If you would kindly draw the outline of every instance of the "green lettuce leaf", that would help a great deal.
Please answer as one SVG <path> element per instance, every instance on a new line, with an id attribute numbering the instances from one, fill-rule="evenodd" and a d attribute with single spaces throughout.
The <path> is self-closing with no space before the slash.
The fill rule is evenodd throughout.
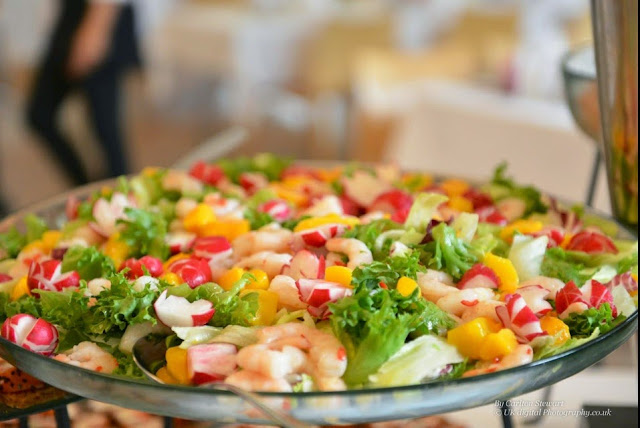
<path id="1" fill-rule="evenodd" d="M 580 338 L 571 338 L 562 344 L 558 345 L 554 345 L 552 340 L 546 345 L 534 351 L 534 360 L 538 360 L 562 353 L 569 350 L 579 346 L 590 341 L 594 339 L 600 335 L 600 330 L 596 327 L 593 331 L 588 337 Z"/>
<path id="2" fill-rule="evenodd" d="M 437 270 L 443 270 L 450 274 L 454 279 L 459 280 L 465 272 L 471 268 L 478 260 L 470 245 L 457 237 L 454 229 L 444 223 L 441 223 L 432 229 L 433 241 L 419 246 L 422 253 L 421 259 L 427 266 Z"/>
<path id="3" fill-rule="evenodd" d="M 169 248 L 165 241 L 165 237 L 167 232 L 167 223 L 162 214 L 134 208 L 125 208 L 127 219 L 118 220 L 118 224 L 125 225 L 121 232 L 121 240 L 125 242 L 130 248 L 132 257 L 140 257 L 146 255 L 154 256 L 164 260 L 169 256 Z"/>
<path id="4" fill-rule="evenodd" d="M 400 277 L 405 276 L 415 280 L 417 277 L 417 273 L 425 271 L 424 267 L 420 265 L 419 252 L 412 252 L 406 257 L 388 257 L 382 261 L 374 261 L 370 264 L 358 266 L 353 272 L 352 283 L 357 291 L 362 288 L 371 289 L 377 288 L 381 282 L 394 289 Z"/>
<path id="5" fill-rule="evenodd" d="M 357 225 L 346 231 L 343 237 L 348 238 L 354 238 L 363 242 L 371 250 L 374 259 L 378 259 L 383 258 L 389 254 L 389 250 L 393 239 L 384 239 L 379 243 L 379 239 L 383 233 L 393 230 L 396 230 L 400 233 L 402 233 L 401 225 L 388 219 L 379 219 L 366 224 Z"/>
<path id="6" fill-rule="evenodd" d="M 523 186 L 519 185 L 512 179 L 506 176 L 507 164 L 503 161 L 495 170 L 491 183 L 484 188 L 494 201 L 498 201 L 512 197 L 520 199 L 525 203 L 526 207 L 524 215 L 526 217 L 534 213 L 547 213 L 547 207 L 542 200 L 542 195 L 537 189 L 531 186 Z"/>
<path id="7" fill-rule="evenodd" d="M 599 308 L 590 308 L 580 313 L 571 313 L 567 318 L 563 320 L 569 328 L 572 337 L 588 337 L 592 335 L 596 328 L 603 334 L 609 331 L 626 319 L 625 315 L 620 315 L 615 318 L 613 317 L 611 308 L 608 303 L 602 303 Z"/>
<path id="8" fill-rule="evenodd" d="M 65 254 L 62 261 L 62 272 L 68 272 L 73 270 L 77 271 L 81 278 L 88 281 L 95 278 L 107 277 L 113 275 L 116 271 L 115 267 L 111 259 L 103 254 L 94 247 L 72 246 Z"/>
<path id="9" fill-rule="evenodd" d="M 248 207 L 245 210 L 243 215 L 245 219 L 249 221 L 251 230 L 256 230 L 262 227 L 272 223 L 276 220 L 268 213 L 262 212 L 255 208 Z"/>

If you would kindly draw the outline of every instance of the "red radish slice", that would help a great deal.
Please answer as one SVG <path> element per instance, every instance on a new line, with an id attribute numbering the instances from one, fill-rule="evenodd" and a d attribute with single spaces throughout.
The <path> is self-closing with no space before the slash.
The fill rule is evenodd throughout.
<path id="1" fill-rule="evenodd" d="M 333 303 L 345 297 L 352 295 L 353 291 L 352 289 L 345 287 L 340 284 L 317 279 L 303 279 L 296 280 L 296 286 L 300 295 L 301 301 L 308 304 L 308 310 L 310 314 L 321 319 L 326 319 L 331 313 L 328 307 L 328 303 Z"/>
<path id="2" fill-rule="evenodd" d="M 154 304 L 154 309 L 158 320 L 168 327 L 186 327 L 201 326 L 207 324 L 214 314 L 215 310 L 212 303 L 207 300 L 202 299 L 190 303 L 186 298 L 177 296 L 167 296 L 167 290 L 164 290 Z"/>
<path id="3" fill-rule="evenodd" d="M 80 202 L 77 197 L 73 196 L 69 196 L 67 199 L 65 206 L 65 213 L 67 217 L 67 219 L 71 221 L 76 219 L 78 215 L 78 208 L 80 204 Z"/>
<path id="4" fill-rule="evenodd" d="M 346 226 L 341 224 L 328 224 L 297 232 L 295 235 L 301 238 L 305 245 L 317 248 L 323 247 L 329 239 L 340 236 L 346 230 Z"/>
<path id="5" fill-rule="evenodd" d="M 527 305 L 523 297 L 518 294 L 508 294 L 505 298 L 505 305 L 497 306 L 495 310 L 498 317 L 501 321 L 504 327 L 512 330 L 520 342 L 527 344 L 539 337 L 548 335 L 542 328 L 539 319 Z"/>
<path id="6" fill-rule="evenodd" d="M 398 189 L 393 189 L 379 195 L 367 209 L 368 212 L 379 211 L 393 215 L 392 216 L 392 220 L 400 223 L 404 223 L 413 203 L 413 198 L 410 194 Z"/>
<path id="7" fill-rule="evenodd" d="M 36 353 L 47 356 L 53 354 L 58 342 L 58 332 L 55 326 L 45 320 L 37 318 L 27 314 L 17 314 L 5 320 L 2 327 L 2 337 L 17 345 Z"/>
<path id="8" fill-rule="evenodd" d="M 0 273 L 0 283 L 2 283 L 10 281 L 13 279 L 10 275 L 2 273 Z"/>
<path id="9" fill-rule="evenodd" d="M 224 172 L 220 166 L 214 165 L 210 165 L 202 161 L 197 161 L 192 167 L 189 172 L 189 175 L 203 182 L 211 185 L 216 186 L 219 181 L 225 176 Z"/>
<path id="10" fill-rule="evenodd" d="M 475 288 L 486 288 L 495 289 L 499 288 L 500 282 L 499 278 L 492 269 L 480 263 L 477 263 L 465 273 L 457 285 L 458 289 Z"/>
<path id="11" fill-rule="evenodd" d="M 61 260 L 50 259 L 42 262 L 33 261 L 30 265 L 27 279 L 27 283 L 30 290 L 37 289 L 49 291 L 61 291 L 66 288 L 78 286 L 80 281 L 79 274 L 75 271 L 61 273 Z"/>
<path id="12" fill-rule="evenodd" d="M 357 203 L 344 194 L 339 197 L 342 208 L 345 215 L 359 216 L 362 213 Z"/>
<path id="13" fill-rule="evenodd" d="M 239 175 L 239 183 L 246 192 L 250 195 L 254 194 L 255 192 L 268 186 L 269 182 L 267 177 L 264 174 L 256 172 L 246 172 Z"/>
<path id="14" fill-rule="evenodd" d="M 191 288 L 195 288 L 200 285 L 212 281 L 212 275 L 211 270 L 206 260 L 194 258 L 187 258 L 185 259 L 181 259 L 174 262 L 168 267 L 170 271 L 176 274 L 186 282 Z"/>
<path id="15" fill-rule="evenodd" d="M 154 277 L 159 277 L 163 272 L 163 266 L 161 260 L 151 256 L 147 255 L 139 259 L 131 258 L 128 259 L 123 262 L 119 269 L 120 271 L 126 268 L 129 268 L 125 276 L 129 279 L 135 279 L 145 275 L 143 267 L 147 270 L 150 275 Z"/>
<path id="16" fill-rule="evenodd" d="M 612 294 L 606 286 L 595 280 L 590 280 L 580 289 L 585 299 L 589 304 L 592 307 L 599 309 L 603 303 L 608 303 L 612 311 L 612 316 L 617 317 L 617 309 L 614 303 Z"/>
<path id="17" fill-rule="evenodd" d="M 464 197 L 472 202 L 473 207 L 474 211 L 485 207 L 489 207 L 493 205 L 493 201 L 489 194 L 484 193 L 472 188 L 468 189 L 462 196 Z"/>
<path id="18" fill-rule="evenodd" d="M 166 235 L 165 241 L 169 247 L 171 254 L 184 253 L 188 252 L 191 248 L 193 244 L 197 234 L 186 232 L 171 232 Z"/>
<path id="19" fill-rule="evenodd" d="M 193 248 L 193 252 L 194 256 L 204 259 L 209 260 L 215 257 L 226 257 L 232 255 L 232 247 L 230 242 L 225 237 L 217 236 L 210 236 L 198 238 L 194 241 Z"/>
<path id="20" fill-rule="evenodd" d="M 283 267 L 282 274 L 290 277 L 296 280 L 303 278 L 312 279 L 320 279 L 324 277 L 325 265 L 325 258 L 322 256 L 319 257 L 313 253 L 307 250 L 300 250 L 294 255 L 289 264 Z"/>
<path id="21" fill-rule="evenodd" d="M 258 211 L 268 214 L 275 220 L 279 222 L 285 221 L 291 218 L 292 214 L 291 208 L 286 201 L 278 199 L 273 199 L 262 204 L 258 207 Z"/>
<path id="22" fill-rule="evenodd" d="M 506 217 L 500 213 L 496 207 L 492 206 L 485 206 L 475 210 L 475 213 L 478 214 L 480 222 L 489 223 L 498 225 L 502 226 L 506 226 L 508 222 Z"/>
<path id="23" fill-rule="evenodd" d="M 569 313 L 576 312 L 581 312 L 589 308 L 589 303 L 584 298 L 583 294 L 573 281 L 569 281 L 562 289 L 557 292 L 555 302 L 555 308 L 560 318 L 565 318 Z"/>
<path id="24" fill-rule="evenodd" d="M 535 315 L 540 317 L 553 309 L 550 303 L 546 299 L 551 292 L 540 285 L 528 285 L 517 289 L 517 293 L 523 297 L 527 305 L 535 314 Z"/>
<path id="25" fill-rule="evenodd" d="M 135 205 L 123 194 L 116 191 L 112 196 L 110 201 L 108 201 L 104 198 L 100 198 L 94 203 L 92 212 L 95 222 L 89 223 L 90 227 L 99 234 L 105 237 L 112 235 L 116 230 L 118 220 L 126 218 L 125 212 L 125 208 L 132 207 Z"/>
<path id="26" fill-rule="evenodd" d="M 192 346 L 188 348 L 187 355 L 187 362 L 188 376 L 194 384 L 202 384 L 212 382 L 221 381 L 234 372 L 237 367 L 236 359 L 237 353 L 237 349 L 235 345 L 224 343 L 212 343 Z"/>
<path id="27" fill-rule="evenodd" d="M 548 226 L 544 228 L 539 232 L 533 235 L 537 236 L 535 237 L 545 236 L 549 237 L 547 247 L 548 248 L 558 247 L 564 240 L 565 235 L 565 231 L 558 227 Z"/>
<path id="28" fill-rule="evenodd" d="M 611 292 L 615 286 L 623 286 L 626 290 L 630 294 L 634 292 L 637 293 L 638 289 L 638 285 L 637 281 L 630 272 L 628 272 L 621 274 L 617 275 L 610 281 L 605 285 Z"/>
<path id="29" fill-rule="evenodd" d="M 605 235 L 597 232 L 589 231 L 585 230 L 575 235 L 570 241 L 566 249 L 572 251 L 579 251 L 591 254 L 595 254 L 608 253 L 617 254 L 618 250 L 612 240 Z"/>

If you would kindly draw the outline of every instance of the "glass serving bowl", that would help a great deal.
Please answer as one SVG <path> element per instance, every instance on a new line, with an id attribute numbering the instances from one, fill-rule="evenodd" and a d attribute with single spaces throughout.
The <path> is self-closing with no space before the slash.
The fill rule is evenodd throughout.
<path id="1" fill-rule="evenodd" d="M 391 388 L 354 390 L 337 392 L 285 393 L 260 393 L 266 404 L 287 412 L 296 419 L 314 424 L 340 424 L 411 418 L 481 406 L 499 400 L 504 400 L 551 385 L 575 374 L 596 363 L 627 341 L 637 329 L 637 310 L 633 315 L 609 332 L 579 347 L 549 358 L 506 370 L 468 378 Z M 33 353 L 0 338 L 0 356 L 19 368 L 49 384 L 82 397 L 161 415 L 190 419 L 208 420 L 226 423 L 270 423 L 250 405 L 231 393 L 187 386 L 164 385 L 103 374 L 76 367 Z M 64 217 L 65 202 L 68 196 L 85 197 L 92 191 L 114 182 L 106 181 L 85 186 L 22 211 L 0 222 L 0 231 L 21 220 L 29 211 L 38 214 L 52 225 L 59 224 Z M 634 239 L 630 233 L 621 227 L 620 237 Z"/>

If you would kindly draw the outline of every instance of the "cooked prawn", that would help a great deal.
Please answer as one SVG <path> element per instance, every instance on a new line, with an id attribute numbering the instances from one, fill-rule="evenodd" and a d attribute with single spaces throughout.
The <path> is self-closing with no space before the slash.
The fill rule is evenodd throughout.
<path id="1" fill-rule="evenodd" d="M 549 291 L 549 295 L 546 296 L 547 299 L 555 300 L 557 292 L 565 286 L 564 282 L 559 279 L 543 276 L 536 276 L 525 281 L 520 284 L 519 288 L 531 285 L 539 285 Z"/>
<path id="2" fill-rule="evenodd" d="M 266 251 L 270 251 L 278 253 L 284 253 L 289 251 L 293 236 L 293 232 L 287 229 L 282 228 L 277 225 L 268 225 L 260 229 L 247 233 L 236 238 L 233 242 L 233 246 L 234 254 L 239 258 L 246 257 L 259 252 Z"/>
<path id="3" fill-rule="evenodd" d="M 434 303 L 438 301 L 441 298 L 451 293 L 459 291 L 453 284 L 453 279 L 447 273 L 429 269 L 424 273 L 417 273 L 417 282 L 421 290 L 422 295 L 428 300 Z"/>
<path id="4" fill-rule="evenodd" d="M 275 292 L 278 296 L 279 300 L 279 305 L 289 310 L 293 311 L 302 309 L 306 309 L 308 305 L 300 300 L 300 295 L 294 279 L 285 275 L 276 275 L 270 283 L 269 291 Z"/>
<path id="5" fill-rule="evenodd" d="M 504 305 L 505 303 L 500 301 L 494 300 L 487 300 L 485 301 L 480 301 L 476 304 L 468 307 L 464 309 L 461 315 L 462 322 L 466 322 L 472 320 L 479 317 L 486 317 L 494 320 L 497 322 L 501 322 L 496 313 L 496 307 Z"/>
<path id="6" fill-rule="evenodd" d="M 239 260 L 234 266 L 246 269 L 260 269 L 264 271 L 270 279 L 279 274 L 284 266 L 290 263 L 292 255 L 285 253 L 278 253 L 271 251 L 261 251 Z"/>
<path id="7" fill-rule="evenodd" d="M 495 294 L 492 289 L 484 288 L 468 288 L 470 289 L 457 290 L 457 291 L 446 295 L 437 300 L 436 305 L 441 309 L 456 316 L 461 316 L 466 309 L 478 304 L 479 302 L 495 299 Z"/>
<path id="8" fill-rule="evenodd" d="M 464 373 L 464 377 L 476 376 L 477 375 L 489 373 L 527 364 L 533 361 L 533 350 L 531 346 L 524 344 L 520 344 L 510 353 L 505 356 L 499 361 L 494 363 L 488 362 L 482 362 L 478 364 L 477 368 Z"/>
<path id="9" fill-rule="evenodd" d="M 326 246 L 327 250 L 334 253 L 341 253 L 347 255 L 348 259 L 347 267 L 354 269 L 363 264 L 371 263 L 373 260 L 371 252 L 367 246 L 362 241 L 352 238 L 332 238 L 327 241 Z"/>
<path id="10" fill-rule="evenodd" d="M 227 383 L 249 391 L 280 392 L 292 392 L 292 387 L 286 379 L 282 378 L 274 378 L 266 376 L 260 373 L 247 370 L 241 370 L 232 374 L 225 379 L 225 383 Z"/>
<path id="11" fill-rule="evenodd" d="M 110 354 L 99 347 L 99 346 L 92 342 L 85 341 L 78 344 L 70 350 L 55 356 L 54 359 L 72 365 L 90 370 L 111 374 L 118 366 L 117 360 Z"/>

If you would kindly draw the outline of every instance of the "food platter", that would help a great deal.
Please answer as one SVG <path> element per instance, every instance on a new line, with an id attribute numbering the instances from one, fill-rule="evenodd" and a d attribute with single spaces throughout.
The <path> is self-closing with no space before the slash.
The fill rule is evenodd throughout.
<path id="1" fill-rule="evenodd" d="M 551 385 L 575 374 L 596 363 L 627 341 L 637 331 L 637 311 L 612 330 L 581 346 L 555 356 L 514 368 L 474 377 L 401 387 L 354 390 L 338 392 L 278 393 L 260 393 L 266 404 L 289 413 L 296 419 L 315 424 L 357 423 L 418 417 L 480 406 L 498 400 L 510 398 Z M 68 365 L 28 351 L 0 338 L 0 356 L 19 368 L 49 384 L 79 396 L 161 415 L 191 419 L 213 420 L 221 422 L 263 423 L 269 422 L 250 405 L 232 393 L 185 386 L 162 385 L 103 374 Z M 28 213 L 36 213 L 51 225 L 58 224 L 64 216 L 65 202 L 69 196 L 83 198 L 93 191 L 114 182 L 106 181 L 82 187 L 19 212 L 0 223 L 0 231 L 12 224 L 17 224 Z M 620 238 L 633 238 L 630 233 L 621 227 Z"/>

